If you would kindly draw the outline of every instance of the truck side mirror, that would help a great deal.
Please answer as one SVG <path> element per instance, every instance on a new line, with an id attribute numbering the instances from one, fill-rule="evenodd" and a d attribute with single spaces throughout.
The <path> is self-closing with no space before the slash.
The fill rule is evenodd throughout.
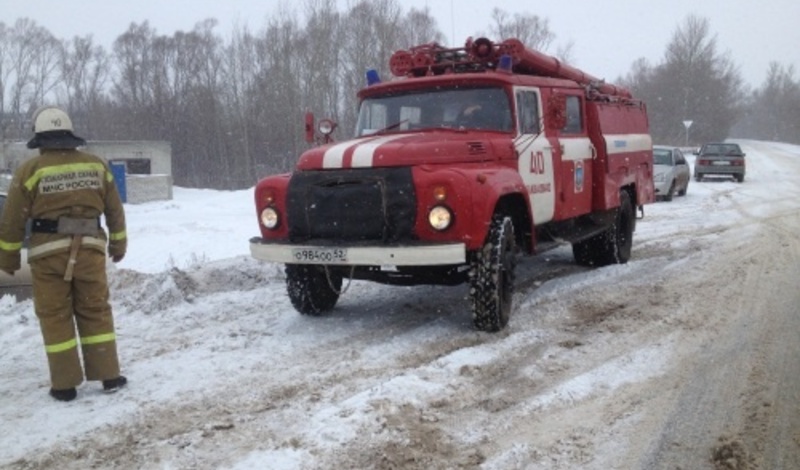
<path id="1" fill-rule="evenodd" d="M 547 102 L 546 117 L 546 126 L 552 130 L 559 130 L 564 128 L 567 122 L 566 109 L 566 96 L 559 93 L 552 93 Z"/>

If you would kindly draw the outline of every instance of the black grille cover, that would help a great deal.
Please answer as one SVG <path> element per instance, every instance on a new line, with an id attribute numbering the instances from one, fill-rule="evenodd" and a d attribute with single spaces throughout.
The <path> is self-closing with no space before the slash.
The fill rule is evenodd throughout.
<path id="1" fill-rule="evenodd" d="M 290 241 L 301 242 L 313 239 L 348 242 L 359 241 L 379 241 L 385 243 L 393 243 L 411 239 L 416 216 L 416 199 L 410 168 L 371 168 L 363 169 L 328 170 L 294 172 L 289 183 L 287 205 Z"/>

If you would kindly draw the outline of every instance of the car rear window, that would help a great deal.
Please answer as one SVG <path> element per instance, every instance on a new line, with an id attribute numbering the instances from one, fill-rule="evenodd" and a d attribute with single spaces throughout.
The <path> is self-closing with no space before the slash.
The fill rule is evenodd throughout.
<path id="1" fill-rule="evenodd" d="M 705 155 L 727 155 L 742 156 L 741 150 L 739 146 L 735 144 L 711 144 L 704 147 L 701 153 Z"/>

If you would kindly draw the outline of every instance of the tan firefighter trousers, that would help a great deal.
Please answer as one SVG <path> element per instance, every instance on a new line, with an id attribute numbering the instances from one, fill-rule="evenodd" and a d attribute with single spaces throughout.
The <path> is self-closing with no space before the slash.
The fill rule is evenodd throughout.
<path id="1" fill-rule="evenodd" d="M 108 301 L 109 295 L 105 267 L 105 253 L 88 248 L 81 248 L 77 255 L 72 281 L 65 281 L 64 277 L 69 258 L 69 252 L 54 254 L 30 261 L 33 280 L 34 307 L 40 323 L 49 365 L 52 389 L 65 389 L 75 387 L 83 382 L 84 372 L 81 365 L 78 349 L 80 345 L 86 380 L 107 380 L 120 376 L 112 312 Z"/>

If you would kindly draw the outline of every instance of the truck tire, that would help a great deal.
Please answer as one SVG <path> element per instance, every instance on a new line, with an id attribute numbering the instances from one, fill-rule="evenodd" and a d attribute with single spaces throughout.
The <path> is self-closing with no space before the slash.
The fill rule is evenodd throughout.
<path id="1" fill-rule="evenodd" d="M 620 194 L 620 206 L 618 210 L 617 217 L 614 225 L 613 238 L 611 250 L 614 254 L 612 262 L 619 264 L 625 264 L 630 260 L 632 249 L 633 234 L 635 230 L 635 221 L 636 223 L 634 208 L 629 193 L 623 190 Z"/>
<path id="2" fill-rule="evenodd" d="M 631 254 L 633 233 L 635 226 L 635 216 L 632 203 L 629 194 L 625 191 L 620 192 L 620 203 L 614 223 L 603 232 L 587 239 L 572 244 L 574 258 L 579 265 L 600 267 L 612 264 L 624 264 L 628 262 Z"/>
<path id="3" fill-rule="evenodd" d="M 318 316 L 333 309 L 338 300 L 342 284 L 342 276 L 331 270 L 326 274 L 324 266 L 315 265 L 307 265 L 287 264 L 285 268 L 288 295 L 293 306 L 299 313 L 309 315 Z"/>
<path id="4" fill-rule="evenodd" d="M 513 222 L 510 217 L 495 216 L 492 220 L 486 242 L 479 252 L 475 254 L 470 271 L 470 278 L 469 299 L 472 311 L 474 328 L 480 331 L 491 332 L 497 332 L 504 328 L 508 323 L 512 306 L 515 279 L 516 253 L 516 246 Z"/>

